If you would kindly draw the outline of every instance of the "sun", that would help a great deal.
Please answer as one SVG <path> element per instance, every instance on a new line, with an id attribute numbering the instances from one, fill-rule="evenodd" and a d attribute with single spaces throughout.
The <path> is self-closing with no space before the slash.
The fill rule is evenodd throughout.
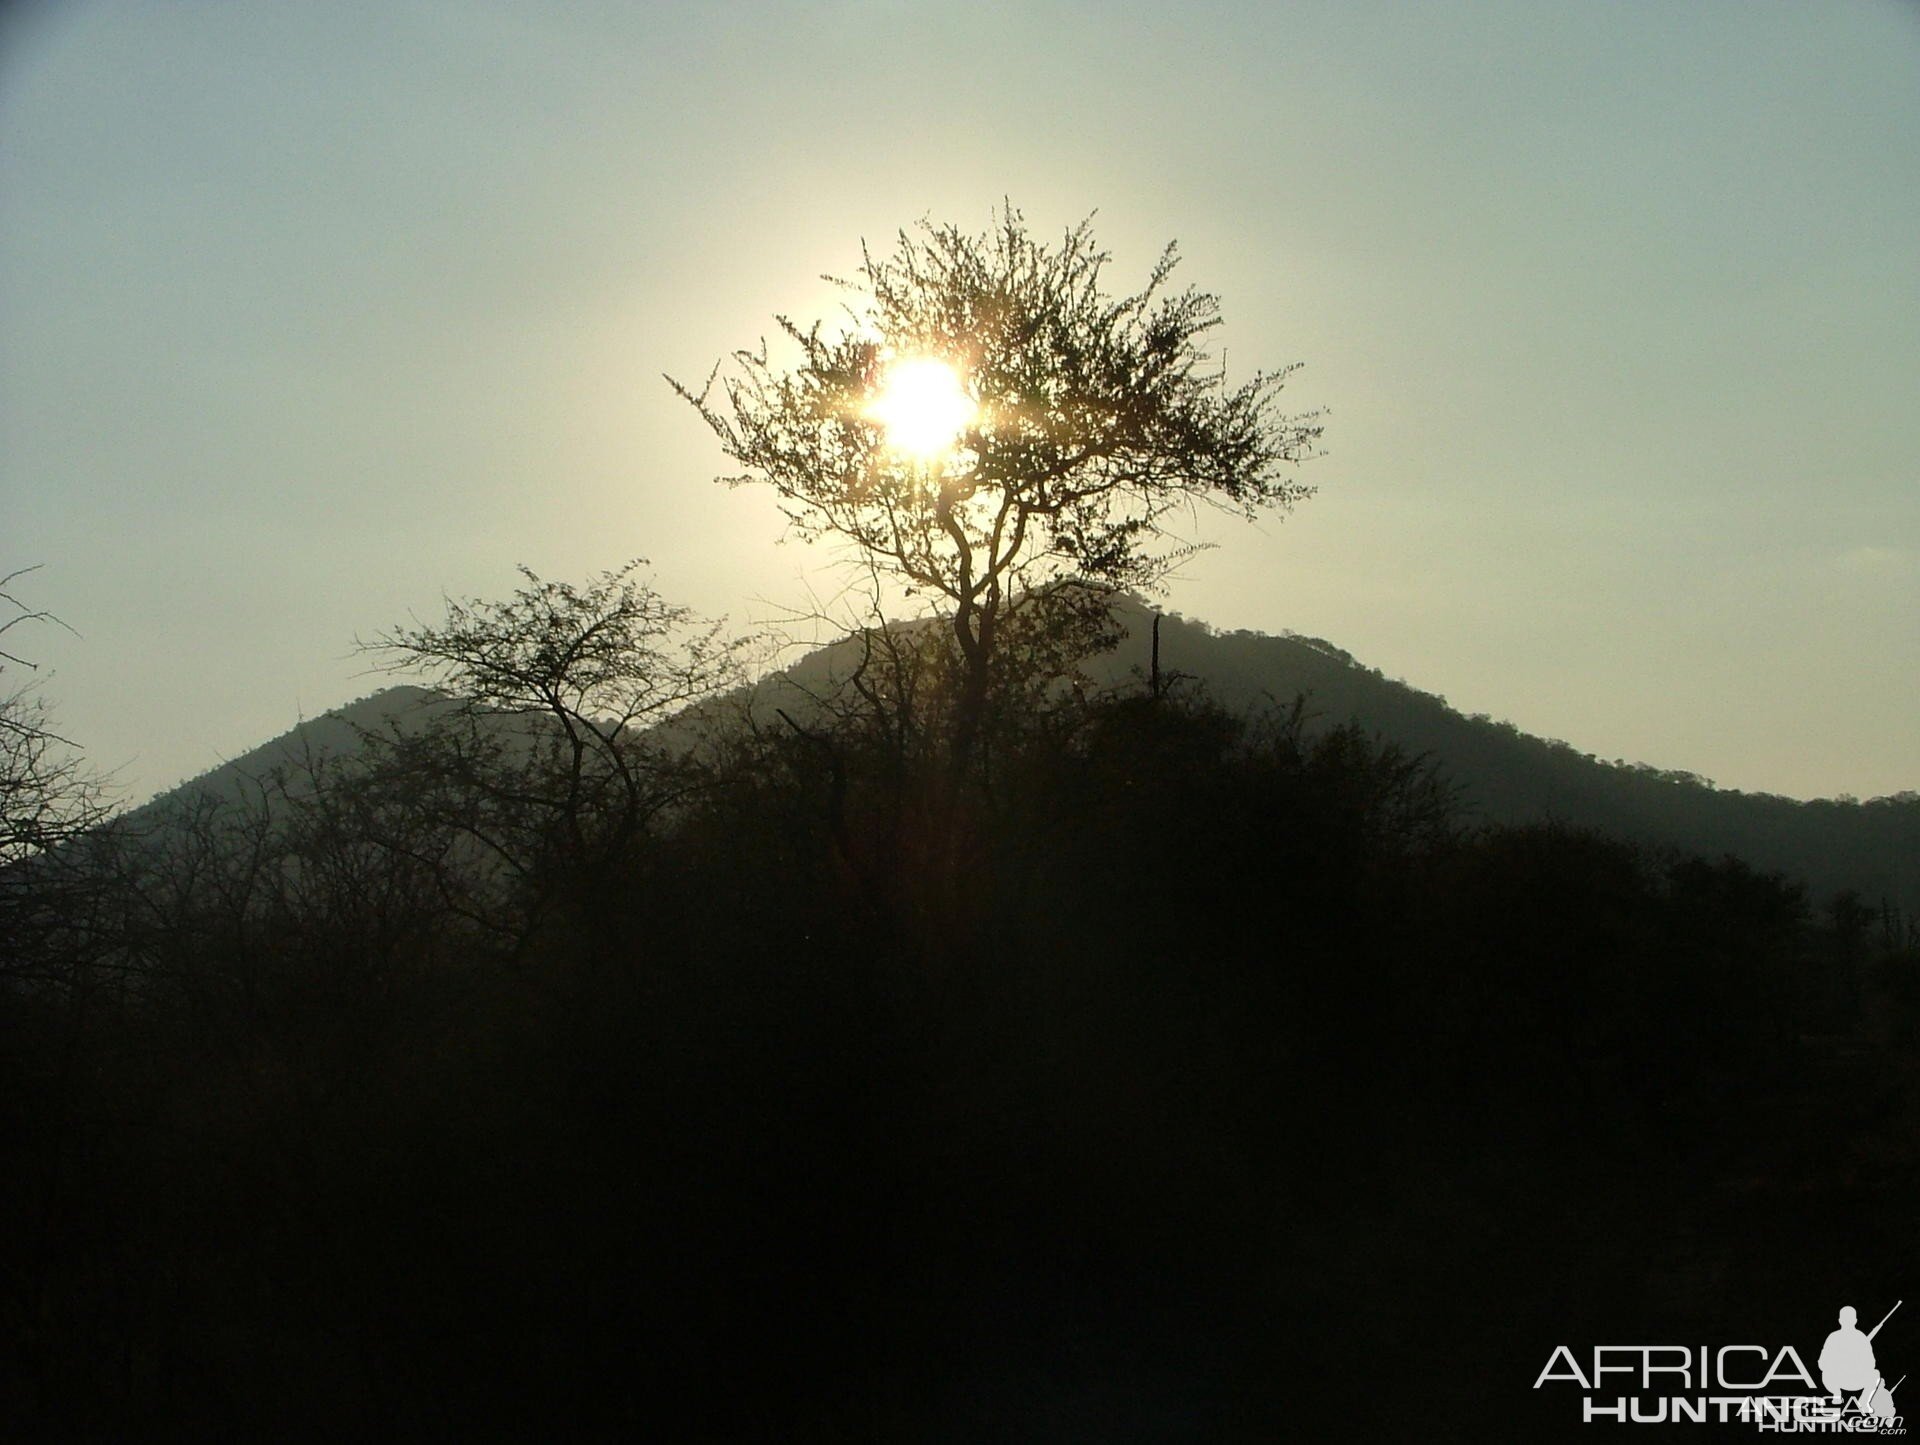
<path id="1" fill-rule="evenodd" d="M 887 369 L 878 393 L 867 408 L 867 415 L 884 427 L 888 447 L 926 464 L 950 454 L 961 432 L 975 420 L 978 409 L 953 365 L 934 357 L 916 357 L 897 360 Z"/>

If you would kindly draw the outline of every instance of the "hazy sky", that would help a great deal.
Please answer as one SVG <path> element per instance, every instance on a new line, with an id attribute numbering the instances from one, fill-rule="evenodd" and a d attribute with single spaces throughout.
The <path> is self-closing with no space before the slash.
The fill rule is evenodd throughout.
<path id="1" fill-rule="evenodd" d="M 1329 413 L 1316 499 L 1260 529 L 1216 525 L 1167 605 L 1220 626 L 1323 635 L 1391 675 L 1592 753 L 1696 770 L 1726 785 L 1806 796 L 1920 788 L 1920 6 L 1908 0 L 1483 3 L 1073 3 L 574 4 L 412 0 L 303 4 L 47 4 L 0 27 L 0 564 L 46 564 L 22 586 L 82 634 L 34 636 L 64 728 L 139 798 L 373 687 L 351 642 L 454 594 L 502 595 L 517 563 L 570 579 L 644 554 L 668 597 L 746 624 L 831 585 L 759 491 L 714 486 L 725 459 L 660 373 L 699 378 L 720 355 L 833 300 L 819 280 L 923 215 L 984 228 L 1004 195 L 1049 233 L 1094 211 L 1120 283 L 1136 284 L 1165 240 L 1181 242 L 1184 280 L 1221 294 L 1231 371 L 1305 362 L 1288 395 Z"/>

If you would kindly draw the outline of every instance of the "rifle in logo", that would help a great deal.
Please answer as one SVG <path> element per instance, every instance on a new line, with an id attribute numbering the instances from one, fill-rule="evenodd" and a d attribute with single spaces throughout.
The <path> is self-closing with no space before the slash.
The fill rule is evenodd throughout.
<path id="1" fill-rule="evenodd" d="M 1903 1304 L 1903 1300 L 1896 1300 L 1896 1305 L 1889 1310 L 1887 1314 L 1867 1335 L 1869 1342 L 1873 1339 L 1891 1316 Z"/>

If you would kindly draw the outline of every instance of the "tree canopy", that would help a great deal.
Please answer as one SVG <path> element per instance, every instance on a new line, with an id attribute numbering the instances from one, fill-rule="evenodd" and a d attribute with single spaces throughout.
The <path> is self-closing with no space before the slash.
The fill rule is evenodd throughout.
<path id="1" fill-rule="evenodd" d="M 12 633 L 36 623 L 59 622 L 48 612 L 30 607 L 10 590 L 19 579 L 36 568 L 24 567 L 0 577 L 0 867 L 37 854 L 99 821 L 106 813 L 102 782 L 83 764 L 69 742 L 54 731 L 49 704 L 35 690 L 32 679 L 19 683 L 9 669 L 37 672 L 37 665 L 15 651 Z"/>
<path id="2" fill-rule="evenodd" d="M 865 247 L 855 277 L 835 282 L 851 294 L 839 323 L 775 318 L 800 355 L 790 368 L 762 346 L 738 353 L 697 392 L 675 381 L 743 471 L 721 480 L 771 485 L 797 536 L 846 542 L 876 584 L 888 578 L 931 600 L 950 625 L 962 680 L 955 707 L 956 753 L 965 756 L 992 673 L 996 650 L 1024 613 L 1039 615 L 1042 634 L 1098 632 L 1086 600 L 1155 587 L 1196 544 L 1173 530 L 1174 519 L 1204 505 L 1244 516 L 1287 509 L 1312 492 L 1293 475 L 1321 432 L 1316 416 L 1283 414 L 1277 400 L 1292 366 L 1232 384 L 1203 344 L 1222 319 L 1215 294 L 1171 287 L 1178 251 L 1169 244 L 1138 292 L 1113 295 L 1104 276 L 1111 259 L 1084 221 L 1052 244 L 1035 237 L 1011 205 L 985 235 L 927 222 L 884 257 Z M 903 445 L 897 418 L 902 387 L 933 391 L 920 406 L 952 444 L 927 445 L 924 425 Z M 941 396 L 928 368 L 949 368 L 953 395 Z"/>
<path id="3" fill-rule="evenodd" d="M 641 576 L 645 561 L 635 560 L 575 586 L 520 569 L 525 584 L 504 600 L 448 600 L 444 622 L 392 628 L 362 646 L 385 659 L 386 670 L 423 675 L 448 694 L 449 705 L 416 731 L 366 739 L 389 773 L 408 776 L 415 812 L 435 815 L 472 839 L 524 880 L 545 869 L 588 874 L 620 857 L 662 811 L 687 793 L 692 770 L 684 748 L 662 741 L 656 725 L 739 680 L 738 657 L 747 642 L 663 599 Z"/>

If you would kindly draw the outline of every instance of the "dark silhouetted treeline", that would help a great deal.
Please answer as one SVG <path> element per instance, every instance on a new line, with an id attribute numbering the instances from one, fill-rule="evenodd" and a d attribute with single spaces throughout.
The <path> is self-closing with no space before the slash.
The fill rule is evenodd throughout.
<path id="1" fill-rule="evenodd" d="M 1217 701 L 1236 708 L 1306 692 L 1312 713 L 1331 725 L 1353 720 L 1400 747 L 1440 758 L 1459 789 L 1464 816 L 1478 822 L 1513 825 L 1559 819 L 1647 844 L 1715 857 L 1730 851 L 1758 865 L 1808 882 L 1817 898 L 1855 887 L 1877 903 L 1884 896 L 1909 915 L 1920 912 L 1920 794 L 1911 791 L 1860 801 L 1845 797 L 1807 801 L 1723 788 L 1685 770 L 1596 758 L 1564 742 L 1529 735 L 1510 723 L 1456 710 L 1446 699 L 1383 676 L 1335 645 L 1316 638 L 1216 631 L 1196 621 L 1168 617 L 1163 628 L 1166 665 L 1202 677 Z M 1146 665 L 1146 627 L 1130 616 L 1130 636 L 1113 659 L 1119 670 Z"/>
<path id="2" fill-rule="evenodd" d="M 1417 1439 L 1550 1439 L 1576 1408 L 1529 1390 L 1556 1343 L 1820 1339 L 1836 1304 L 1913 1285 L 1920 951 L 1907 919 L 1854 894 L 1824 900 L 1731 858 L 1669 857 L 1571 827 L 1470 827 L 1432 766 L 1349 727 L 1309 733 L 1298 709 L 1242 720 L 1182 686 L 1089 699 L 1063 687 L 1000 708 L 975 776 L 942 769 L 915 719 L 941 675 L 896 657 L 844 706 L 758 717 L 695 748 L 608 754 L 647 769 L 613 828 L 580 777 L 455 732 L 376 746 L 86 838 L 8 870 L 0 900 L 0 1413 L 24 1439 L 1274 1440 L 1386 1425 Z M 1920 1348 L 1889 1326 L 1882 1353 L 1920 1361 Z"/>

